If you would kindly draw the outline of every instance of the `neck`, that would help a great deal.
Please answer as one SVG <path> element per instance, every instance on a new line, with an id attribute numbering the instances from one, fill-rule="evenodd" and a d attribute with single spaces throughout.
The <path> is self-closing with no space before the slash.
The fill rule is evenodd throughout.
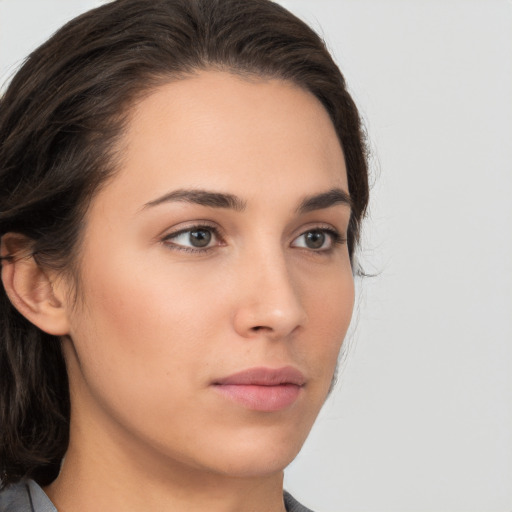
<path id="1" fill-rule="evenodd" d="M 130 512 L 163 511 L 197 512 L 207 510 L 211 512 L 248 512 L 256 510 L 265 510 L 271 512 L 284 512 L 283 495 L 283 471 L 268 475 L 235 477 L 210 471 L 204 468 L 195 467 L 162 454 L 160 450 L 137 444 L 124 433 L 109 431 L 110 429 L 78 428 L 72 420 L 69 447 L 59 477 L 44 490 L 60 512 L 94 512 L 101 510 Z"/>

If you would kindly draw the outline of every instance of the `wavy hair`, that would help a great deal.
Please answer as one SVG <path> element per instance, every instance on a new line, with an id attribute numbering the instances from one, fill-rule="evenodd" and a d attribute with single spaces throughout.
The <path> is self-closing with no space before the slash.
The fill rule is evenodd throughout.
<path id="1" fill-rule="evenodd" d="M 40 265 L 70 273 L 79 251 L 84 214 L 98 187 L 116 172 L 116 142 L 123 132 L 131 105 L 163 83 L 182 78 L 198 70 L 219 69 L 249 77 L 277 78 L 290 81 L 315 95 L 329 114 L 344 152 L 352 210 L 348 234 L 348 248 L 352 259 L 359 239 L 359 227 L 368 203 L 368 181 L 366 145 L 357 108 L 347 90 L 343 76 L 318 35 L 303 22 L 282 7 L 268 0 L 117 0 L 90 11 L 72 20 L 29 56 L 0 100 L 0 237 L 8 232 L 22 233 L 30 242 L 29 249 Z M 45 486 L 56 477 L 68 444 L 70 403 L 67 375 L 59 338 L 43 332 L 26 320 L 11 304 L 2 285 L 0 292 L 0 477 L 2 487 L 28 476 Z"/>

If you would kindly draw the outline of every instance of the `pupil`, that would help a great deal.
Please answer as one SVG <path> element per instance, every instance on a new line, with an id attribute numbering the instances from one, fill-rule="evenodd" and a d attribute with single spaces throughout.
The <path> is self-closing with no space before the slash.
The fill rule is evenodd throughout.
<path id="1" fill-rule="evenodd" d="M 309 248 L 316 249 L 321 248 L 323 245 L 325 241 L 325 235 L 323 232 L 317 231 L 312 231 L 307 233 L 306 238 L 306 244 Z"/>
<path id="2" fill-rule="evenodd" d="M 211 232 L 204 230 L 195 230 L 190 232 L 190 236 L 189 236 L 191 244 L 195 247 L 205 247 L 210 243 L 211 239 Z"/>

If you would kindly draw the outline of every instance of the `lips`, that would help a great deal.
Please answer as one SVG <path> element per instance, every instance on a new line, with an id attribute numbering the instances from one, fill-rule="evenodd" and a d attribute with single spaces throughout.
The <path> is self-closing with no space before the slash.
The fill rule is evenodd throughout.
<path id="1" fill-rule="evenodd" d="M 239 405 L 252 410 L 267 412 L 279 411 L 290 407 L 299 397 L 306 382 L 304 375 L 294 367 L 288 366 L 282 368 L 274 369 L 262 367 L 245 370 L 220 379 L 213 383 L 213 388 L 223 396 Z"/>

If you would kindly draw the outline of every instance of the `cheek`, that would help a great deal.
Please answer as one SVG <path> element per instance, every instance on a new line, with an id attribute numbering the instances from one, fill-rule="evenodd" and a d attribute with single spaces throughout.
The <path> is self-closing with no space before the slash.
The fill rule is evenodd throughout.
<path id="1" fill-rule="evenodd" d="M 128 375 L 132 382 L 137 382 L 141 393 L 159 393 L 159 389 L 165 389 L 177 382 L 178 368 L 180 375 L 189 376 L 194 373 L 193 369 L 201 366 L 207 353 L 201 345 L 215 327 L 213 318 L 221 317 L 215 302 L 207 299 L 212 293 L 205 292 L 206 283 L 197 279 L 189 279 L 179 271 L 171 274 L 168 268 L 146 267 L 138 262 L 113 258 L 114 265 L 104 261 L 101 266 L 87 268 L 87 275 L 83 276 L 85 302 L 73 318 L 71 334 L 84 374 L 99 386 L 117 380 L 129 388 Z M 122 385 L 117 391 L 123 392 Z"/>
<path id="2" fill-rule="evenodd" d="M 132 386 L 126 379 L 126 374 L 139 383 L 136 393 L 152 393 L 155 398 L 171 389 L 182 394 L 196 386 L 202 387 L 210 378 L 213 365 L 230 356 L 239 345 L 233 338 L 230 321 L 236 284 L 226 285 L 227 264 L 194 265 L 171 261 L 164 250 L 144 251 L 117 251 L 114 243 L 104 249 L 110 256 L 101 260 L 91 258 L 83 276 L 85 304 L 75 319 L 73 337 L 84 374 L 89 371 L 90 380 L 108 384 L 115 376 L 123 386 Z"/>
<path id="3" fill-rule="evenodd" d="M 85 413 L 99 409 L 104 412 L 95 418 L 115 418 L 120 425 L 127 425 L 159 442 L 168 437 L 168 429 L 183 445 L 191 431 L 190 424 L 201 425 L 206 421 L 207 403 L 202 405 L 203 395 L 198 393 L 206 387 L 211 366 L 216 360 L 212 348 L 212 341 L 219 338 L 218 325 L 223 316 L 217 302 L 211 300 L 212 293 L 205 293 L 204 288 L 208 286 L 204 281 L 191 279 L 181 270 L 171 275 L 169 269 L 154 267 L 150 269 L 138 264 L 124 264 L 117 259 L 117 264 L 110 267 L 104 263 L 101 269 L 90 269 L 84 294 L 86 301 L 74 320 L 73 340 L 77 364 L 70 366 L 70 382 L 80 391 L 74 395 Z M 187 418 L 187 428 L 176 421 L 177 416 Z"/>
<path id="4" fill-rule="evenodd" d="M 322 378 L 330 384 L 330 379 L 335 369 L 341 347 L 351 320 L 354 303 L 354 283 L 351 270 L 348 269 L 336 274 L 331 274 L 330 278 L 324 280 L 320 286 L 314 287 L 312 291 L 303 294 L 305 306 L 308 314 L 309 335 L 304 338 L 304 350 L 308 355 L 308 360 L 315 363 L 315 372 L 318 377 Z"/>

